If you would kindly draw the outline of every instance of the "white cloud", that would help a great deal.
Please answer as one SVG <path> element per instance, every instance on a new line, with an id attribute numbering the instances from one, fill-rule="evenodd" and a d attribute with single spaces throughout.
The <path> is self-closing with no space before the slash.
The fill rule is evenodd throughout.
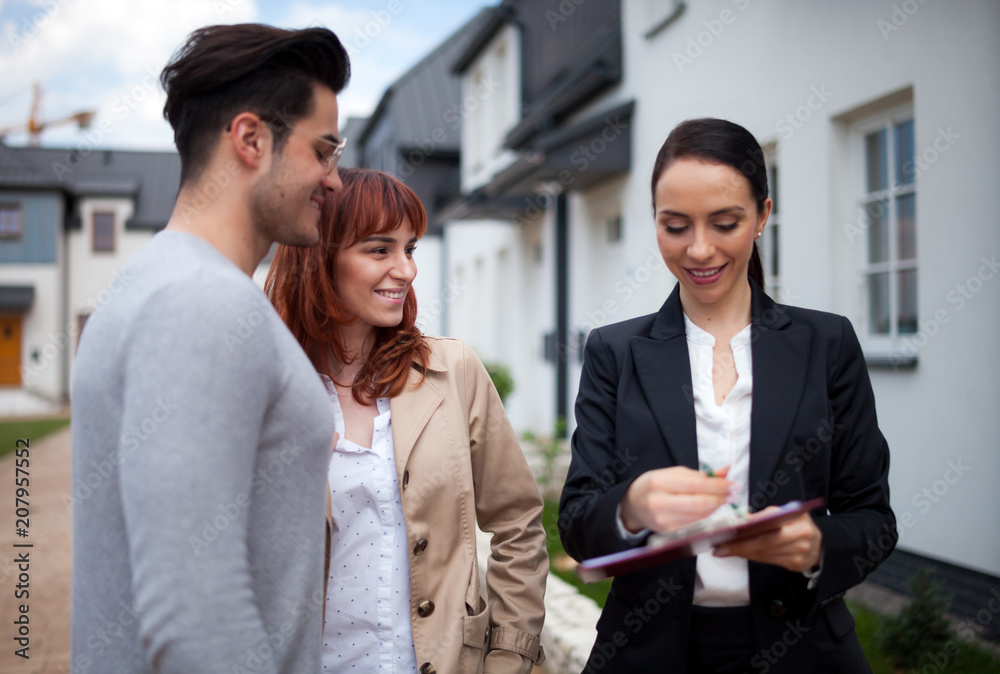
<path id="1" fill-rule="evenodd" d="M 156 82 L 159 72 L 192 30 L 205 25 L 256 20 L 257 10 L 255 0 L 144 0 L 136 3 L 125 0 L 48 0 L 46 18 L 33 23 L 5 21 L 5 28 L 16 26 L 16 49 L 0 50 L 0 69 L 5 75 L 0 99 L 12 98 L 20 107 L 0 106 L 0 117 L 5 124 L 27 119 L 26 97 L 15 95 L 29 90 L 33 81 L 40 81 L 44 92 L 44 119 L 57 119 L 83 109 L 96 110 L 95 129 L 112 128 L 97 144 L 112 147 L 131 146 L 171 148 L 173 135 L 161 115 L 163 99 Z M 53 129 L 44 136 L 47 145 L 78 141 L 86 135 L 68 128 Z"/>
<path id="2" fill-rule="evenodd" d="M 110 128 L 97 144 L 102 147 L 154 149 L 172 148 L 172 131 L 162 117 L 163 94 L 159 90 L 143 95 L 152 72 L 157 74 L 192 30 L 205 25 L 263 20 L 288 29 L 322 24 L 335 32 L 348 50 L 352 64 L 352 81 L 339 97 L 341 124 L 350 116 L 366 116 L 373 111 L 386 88 L 445 37 L 440 15 L 451 17 L 470 12 L 478 2 L 451 0 L 434 4 L 436 19 L 419 0 L 369 0 L 365 9 L 341 1 L 298 0 L 287 6 L 280 0 L 0 0 L 0 127 L 27 122 L 33 81 L 40 81 L 44 94 L 43 119 L 60 119 L 83 109 L 96 110 L 95 129 Z M 42 141 L 48 146 L 74 146 L 87 137 L 73 126 L 58 126 L 46 131 Z M 7 137 L 12 144 L 24 143 L 24 134 Z"/>

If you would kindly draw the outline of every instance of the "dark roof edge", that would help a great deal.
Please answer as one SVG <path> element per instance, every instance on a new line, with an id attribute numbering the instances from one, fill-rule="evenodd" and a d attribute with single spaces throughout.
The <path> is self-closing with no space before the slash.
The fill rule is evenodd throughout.
<path id="1" fill-rule="evenodd" d="M 363 147 L 366 143 L 369 135 L 388 108 L 389 102 L 399 81 L 399 79 L 387 88 L 373 112 L 368 117 L 358 136 L 358 146 Z"/>
<path id="2" fill-rule="evenodd" d="M 462 75 L 502 27 L 513 20 L 514 13 L 511 0 L 505 0 L 501 4 L 490 10 L 491 14 L 480 31 L 471 41 L 468 47 L 456 60 L 452 66 L 452 74 Z"/>
<path id="3" fill-rule="evenodd" d="M 548 151 L 572 141 L 581 136 L 598 130 L 610 124 L 609 117 L 624 117 L 630 121 L 636 104 L 635 98 L 606 110 L 591 113 L 587 118 L 569 125 L 558 128 L 547 133 L 539 134 L 536 138 L 535 147 L 543 151 Z"/>
<path id="4" fill-rule="evenodd" d="M 398 78 L 387 88 L 373 112 L 367 117 L 367 121 L 359 136 L 359 143 L 363 145 L 389 106 L 389 102 L 396 90 L 403 86 L 406 82 L 434 61 L 455 40 L 465 31 L 467 27 L 484 14 L 493 10 L 484 8 L 442 41 L 428 54 Z"/>

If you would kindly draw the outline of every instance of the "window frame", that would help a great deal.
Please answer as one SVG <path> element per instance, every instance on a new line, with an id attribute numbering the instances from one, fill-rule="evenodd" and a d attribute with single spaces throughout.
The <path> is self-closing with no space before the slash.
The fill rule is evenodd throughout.
<path id="1" fill-rule="evenodd" d="M 22 202 L 9 201 L 0 201 L 0 211 L 8 211 L 15 212 L 15 228 L 8 232 L 2 225 L 4 219 L 0 218 L 0 241 L 19 241 L 23 239 L 24 233 L 24 206 Z"/>
<path id="2" fill-rule="evenodd" d="M 775 144 L 771 143 L 764 146 L 764 160 L 768 178 L 769 196 L 772 201 L 772 209 L 767 222 L 757 243 L 763 264 L 764 278 L 768 294 L 776 301 L 780 303 L 787 303 L 781 281 L 781 230 L 782 226 L 778 182 L 780 175 L 777 148 Z"/>
<path id="3" fill-rule="evenodd" d="M 854 175 L 853 206 L 856 222 L 861 223 L 860 242 L 855 251 L 858 307 L 861 328 L 858 333 L 866 353 L 875 357 L 896 355 L 908 340 L 918 333 L 920 316 L 919 307 L 920 288 L 919 259 L 919 217 L 916 206 L 919 177 L 915 172 L 912 182 L 904 184 L 899 182 L 896 172 L 896 144 L 895 129 L 897 125 L 909 121 L 913 123 L 914 163 L 917 153 L 916 143 L 917 135 L 916 117 L 913 102 L 908 102 L 868 116 L 853 124 L 850 131 L 852 140 L 851 167 Z M 880 130 L 886 131 L 887 184 L 884 189 L 869 191 L 867 183 L 866 137 Z M 885 333 L 873 332 L 872 309 L 869 288 L 869 277 L 880 273 L 888 274 L 889 332 Z M 887 233 L 887 251 L 884 261 L 870 262 L 870 231 L 872 224 L 868 208 L 879 201 L 888 201 L 889 205 L 885 214 Z M 899 332 L 901 307 L 898 274 L 903 271 L 916 272 L 915 297 L 914 332 Z M 910 196 L 914 199 L 913 227 L 915 241 L 913 258 L 899 258 L 899 199 Z"/>
<path id="4" fill-rule="evenodd" d="M 91 215 L 92 234 L 91 239 L 91 251 L 97 253 L 113 253 L 116 251 L 117 237 L 117 215 L 115 212 L 106 210 L 95 210 Z M 110 220 L 110 243 L 108 247 L 98 246 L 98 217 L 108 217 Z"/>

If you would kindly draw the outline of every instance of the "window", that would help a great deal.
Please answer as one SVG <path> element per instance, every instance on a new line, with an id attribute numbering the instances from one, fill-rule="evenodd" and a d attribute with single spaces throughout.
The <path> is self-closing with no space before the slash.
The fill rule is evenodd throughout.
<path id="1" fill-rule="evenodd" d="M 19 239 L 23 236 L 23 211 L 20 204 L 8 203 L 0 203 L 0 240 Z"/>
<path id="2" fill-rule="evenodd" d="M 916 333 L 918 324 L 917 307 L 916 174 L 913 113 L 885 117 L 860 129 L 863 184 L 863 194 L 860 205 L 864 227 L 863 293 L 866 307 L 867 331 L 870 336 L 891 338 Z"/>
<path id="3" fill-rule="evenodd" d="M 610 218 L 607 222 L 607 241 L 610 243 L 620 242 L 622 239 L 622 219 L 620 215 Z"/>
<path id="4" fill-rule="evenodd" d="M 452 127 L 459 130 L 461 141 L 461 178 L 463 191 L 470 192 L 484 185 L 516 159 L 516 153 L 504 147 L 506 135 L 521 120 L 520 83 L 520 29 L 512 25 L 507 25 L 499 31 L 492 41 L 469 67 L 462 78 L 460 101 L 447 109 L 441 119 Z"/>
<path id="5" fill-rule="evenodd" d="M 779 302 L 785 302 L 790 300 L 782 295 L 780 279 L 780 261 L 779 248 L 781 221 L 779 204 L 778 177 L 778 168 L 776 164 L 776 156 L 773 147 L 765 148 L 765 157 L 768 173 L 768 184 L 772 206 L 769 218 L 758 244 L 764 269 L 764 279 L 768 294 Z"/>
<path id="6" fill-rule="evenodd" d="M 95 212 L 93 215 L 93 223 L 94 227 L 93 238 L 93 250 L 96 252 L 102 251 L 113 252 L 115 249 L 115 217 L 113 213 L 103 212 Z"/>

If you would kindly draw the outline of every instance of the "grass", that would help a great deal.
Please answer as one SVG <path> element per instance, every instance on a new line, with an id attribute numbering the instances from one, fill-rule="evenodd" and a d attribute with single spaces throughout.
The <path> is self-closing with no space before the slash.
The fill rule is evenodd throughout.
<path id="1" fill-rule="evenodd" d="M 953 655 L 943 653 L 938 656 L 938 664 L 929 661 L 914 672 L 922 673 L 926 670 L 935 674 L 1000 674 L 1000 660 L 979 645 L 956 639 L 957 653 Z M 611 584 L 610 579 L 591 584 L 584 584 L 573 571 L 560 570 L 558 563 L 567 556 L 560 542 L 557 525 L 558 513 L 558 503 L 546 499 L 543 512 L 543 523 L 546 533 L 547 546 L 553 573 L 563 580 L 577 587 L 582 594 L 591 598 L 603 609 Z M 879 644 L 879 633 L 885 617 L 857 603 L 848 602 L 848 606 L 855 619 L 858 637 L 874 674 L 899 674 L 886 657 Z"/>
<path id="2" fill-rule="evenodd" d="M 70 417 L 59 418 L 31 420 L 19 420 L 0 422 L 0 458 L 14 451 L 18 438 L 27 438 L 32 444 L 45 436 L 62 429 L 69 425 Z"/>

